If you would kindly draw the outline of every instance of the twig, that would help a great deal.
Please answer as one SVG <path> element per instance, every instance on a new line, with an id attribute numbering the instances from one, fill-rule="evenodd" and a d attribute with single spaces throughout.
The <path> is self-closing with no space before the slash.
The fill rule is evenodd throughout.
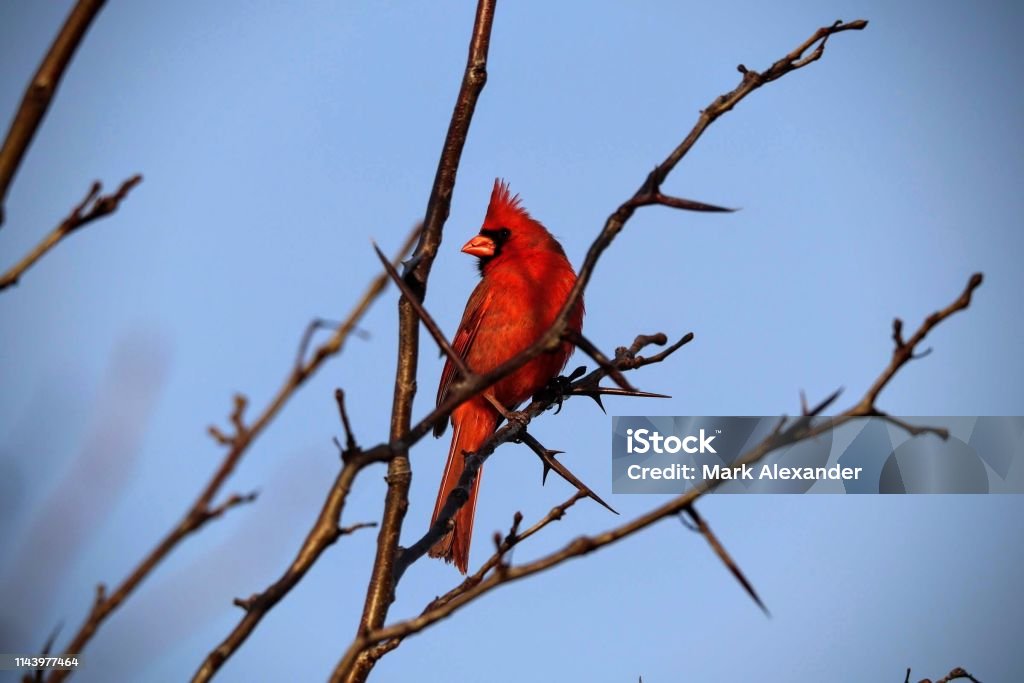
<path id="1" fill-rule="evenodd" d="M 960 296 L 947 307 L 928 316 L 911 338 L 904 343 L 902 339 L 902 321 L 897 318 L 894 322 L 894 349 L 889 366 L 878 378 L 865 395 L 859 407 L 866 412 L 873 407 L 878 396 L 900 368 L 911 360 L 921 357 L 915 355 L 916 348 L 934 327 L 953 314 L 969 307 L 973 293 L 983 282 L 983 273 L 975 273 L 971 277 L 966 287 Z"/>
<path id="2" fill-rule="evenodd" d="M 84 200 L 78 204 L 66 218 L 16 264 L 0 277 L 0 291 L 17 284 L 24 272 L 62 240 L 79 229 L 98 219 L 113 213 L 117 210 L 121 202 L 134 187 L 142 181 L 142 175 L 136 175 L 124 181 L 115 193 L 101 197 L 102 184 L 98 181 L 94 182 Z"/>
<path id="3" fill-rule="evenodd" d="M 644 357 L 636 355 L 643 346 L 649 341 L 645 338 L 638 338 L 634 345 L 625 351 L 624 356 L 628 357 L 629 361 L 623 363 L 622 368 L 627 369 L 636 369 L 654 363 L 659 363 L 683 346 L 691 342 L 695 335 L 691 332 L 684 335 L 676 342 L 662 351 L 650 357 Z M 668 342 L 664 334 L 660 334 L 651 339 L 649 343 L 663 345 Z"/>
<path id="4" fill-rule="evenodd" d="M 30 144 L 46 113 L 69 63 L 90 25 L 106 0 L 79 0 L 68 16 L 27 88 L 0 150 L 0 226 L 4 221 L 5 205 L 7 193 L 14 176 Z"/>
<path id="5" fill-rule="evenodd" d="M 216 430 L 215 440 L 230 447 L 207 484 L 176 526 L 169 531 L 118 586 L 113 593 L 95 603 L 65 652 L 81 653 L 105 619 L 117 608 L 180 542 L 216 516 L 211 513 L 217 509 L 213 501 L 253 441 L 267 426 L 299 388 L 318 370 L 325 360 L 340 352 L 349 335 L 374 301 L 386 288 L 388 277 L 383 272 L 373 280 L 349 315 L 335 331 L 331 338 L 315 350 L 310 359 L 300 367 L 293 367 L 274 397 L 250 425 L 244 424 L 242 413 L 245 407 L 244 397 L 236 395 L 231 419 L 236 431 L 230 438 Z M 419 234 L 418 225 L 408 236 L 398 251 L 395 260 L 403 259 Z M 65 679 L 70 671 L 54 670 L 47 679 L 52 683 Z M 375 451 L 366 458 L 381 457 L 380 451 Z"/>

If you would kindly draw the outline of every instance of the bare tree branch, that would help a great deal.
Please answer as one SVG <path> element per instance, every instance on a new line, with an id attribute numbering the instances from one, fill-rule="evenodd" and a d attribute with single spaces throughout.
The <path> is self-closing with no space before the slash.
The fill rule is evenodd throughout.
<path id="1" fill-rule="evenodd" d="M 697 123 L 680 145 L 650 173 L 640 189 L 608 218 L 603 229 L 589 249 L 571 291 L 551 327 L 533 345 L 493 370 L 468 379 L 450 393 L 448 399 L 412 428 L 392 430 L 392 441 L 402 437 L 406 448 L 440 420 L 445 419 L 456 406 L 524 365 L 539 354 L 555 348 L 567 337 L 569 317 L 586 288 L 598 260 L 639 206 L 661 202 L 656 199 L 664 180 L 712 122 L 761 85 L 807 65 L 821 56 L 827 38 L 837 32 L 863 29 L 867 24 L 863 20 L 846 24 L 841 22 L 818 30 L 804 44 L 776 63 L 763 75 L 740 67 L 743 78 L 739 86 L 717 99 L 702 112 Z M 357 637 L 334 670 L 332 681 L 363 681 L 373 662 L 365 655 L 366 648 L 385 639 L 370 639 L 381 630 L 367 617 L 372 601 L 381 604 L 384 593 L 388 605 L 393 599 L 393 585 L 389 583 L 383 592 L 380 586 L 371 584 L 370 594 Z M 446 522 L 468 497 L 462 489 L 467 482 L 471 482 L 488 450 L 484 446 L 477 454 L 467 457 L 465 469 L 459 483 L 447 500 L 438 521 L 448 513 Z M 379 571 L 384 566 L 391 567 L 403 516 L 396 514 L 388 524 L 386 503 L 384 526 L 394 530 L 386 540 L 383 529 L 374 576 L 376 581 L 384 581 Z M 523 424 L 509 423 L 495 433 L 510 439 L 522 429 Z M 409 476 L 402 478 L 403 494 L 395 503 L 404 513 Z M 807 430 L 808 425 L 798 422 L 785 433 L 790 436 Z M 407 566 L 413 559 L 408 548 L 401 556 L 401 564 Z M 403 320 L 399 338 L 404 341 L 410 330 Z M 397 382 L 396 407 L 405 388 Z M 425 288 L 425 276 L 429 270 L 429 261 L 425 270 L 421 263 L 419 269 L 425 275 L 421 282 Z M 373 613 L 377 618 L 388 610 L 377 608 Z M 395 563 L 396 575 L 401 575 L 401 565 Z M 810 55 L 803 55 L 811 46 L 816 46 Z M 440 528 L 435 523 L 428 534 L 435 532 Z M 411 402 L 411 390 L 403 404 Z M 452 609 L 454 602 L 441 609 Z M 422 540 L 413 546 L 419 550 Z"/>
<path id="2" fill-rule="evenodd" d="M 343 670 L 378 645 L 416 633 L 449 616 L 463 606 L 497 587 L 544 571 L 571 559 L 588 554 L 644 529 L 669 516 L 673 516 L 690 509 L 696 500 L 719 484 L 722 480 L 703 480 L 687 492 L 635 519 L 596 535 L 579 537 L 554 553 L 522 565 L 505 567 L 462 591 L 450 600 L 427 609 L 417 617 L 401 621 L 386 627 L 360 634 L 345 653 L 336 670 Z M 972 294 L 982 281 L 980 274 L 974 274 L 962 294 L 953 304 L 928 317 L 906 345 L 907 349 L 897 348 L 893 360 L 861 401 L 823 425 L 814 425 L 811 420 L 833 403 L 838 393 L 833 394 L 803 415 L 793 420 L 782 419 L 774 431 L 730 466 L 733 471 L 757 461 L 774 450 L 814 437 L 852 419 L 874 415 L 878 412 L 872 400 L 892 377 L 913 355 L 915 347 L 930 330 L 957 312 L 969 306 Z M 467 457 L 467 471 L 471 468 L 474 458 Z"/>
<path id="3" fill-rule="evenodd" d="M 710 122 L 760 85 L 819 58 L 826 38 L 834 32 L 862 28 L 866 23 L 839 24 L 819 31 L 804 47 L 777 63 L 763 76 L 742 68 L 743 83 L 703 112 L 691 135 L 650 175 L 639 191 L 613 214 L 589 251 L 573 293 L 553 325 L 538 343 L 500 368 L 481 376 L 468 376 L 451 398 L 410 429 L 409 412 L 414 393 L 419 320 L 429 321 L 424 308 L 409 301 L 421 302 L 445 217 L 431 211 L 442 204 L 445 212 L 468 122 L 463 105 L 467 102 L 470 114 L 482 81 L 472 84 L 474 52 L 480 48 L 482 18 L 489 24 L 493 9 L 481 1 L 462 90 L 449 131 L 449 143 L 455 134 L 455 153 L 447 142 L 431 197 L 423 239 L 403 278 L 407 284 L 400 301 L 400 351 L 390 440 L 367 452 L 389 459 L 388 491 L 378 543 L 378 551 L 358 635 L 333 673 L 332 680 L 363 681 L 381 652 L 389 650 L 392 642 L 438 621 L 492 587 L 535 573 L 634 533 L 666 516 L 687 510 L 694 500 L 715 485 L 714 481 L 676 501 L 670 509 L 658 508 L 647 515 L 595 537 L 579 539 L 556 554 L 516 568 L 504 564 L 508 550 L 499 539 L 490 575 L 481 574 L 478 582 L 453 596 L 451 600 L 427 609 L 419 618 L 387 627 L 373 625 L 383 620 L 393 599 L 394 583 L 382 570 L 394 567 L 397 575 L 420 555 L 407 549 L 396 560 L 395 553 L 405 511 L 410 477 L 408 451 L 436 422 L 447 417 L 453 407 L 507 375 L 538 354 L 561 342 L 566 333 L 565 320 L 586 284 L 596 261 L 638 206 L 666 203 L 660 199 L 660 184 Z M 665 351 L 647 359 L 636 355 L 648 343 L 666 343 L 665 336 L 639 337 L 631 348 L 618 350 L 615 364 L 605 360 L 594 373 L 573 385 L 572 392 L 592 396 L 596 400 L 609 389 L 596 383 L 611 370 L 633 369 L 661 360 L 692 338 L 690 334 Z M 774 432 L 735 466 L 753 461 L 775 449 L 821 432 L 809 420 L 833 403 L 835 394 L 790 424 L 782 419 Z M 526 422 L 505 424 L 479 452 L 466 459 L 470 483 L 481 462 L 496 445 L 521 435 Z M 460 504 L 458 490 L 466 483 L 462 481 L 446 504 L 442 516 L 449 519 Z M 554 403 L 550 400 L 535 401 L 525 412 L 542 411 Z M 518 517 L 507 539 L 517 537 Z M 803 53 L 817 43 L 814 53 L 804 58 Z M 431 330 L 444 348 L 442 333 Z M 480 74 L 484 74 L 484 62 L 478 61 Z M 310 547 L 307 541 L 299 557 Z M 302 566 L 308 569 L 315 557 Z"/>
<path id="4" fill-rule="evenodd" d="M 98 219 L 113 213 L 117 210 L 121 202 L 134 187 L 142 181 L 142 175 L 135 175 L 123 182 L 115 193 L 101 197 L 102 184 L 98 181 L 94 182 L 84 200 L 78 204 L 66 218 L 16 264 L 0 277 L 0 291 L 16 284 L 27 269 L 61 241 L 72 233 Z"/>
<path id="5" fill-rule="evenodd" d="M 590 247 L 578 272 L 577 279 L 558 315 L 547 331 L 531 346 L 491 371 L 477 375 L 450 391 L 447 399 L 408 431 L 406 442 L 414 442 L 435 424 L 448 416 L 455 407 L 512 373 L 543 352 L 555 349 L 567 334 L 569 315 L 576 305 L 588 283 L 599 258 L 619 234 L 638 207 L 660 202 L 648 201 L 652 194 L 660 191 L 661 185 L 678 163 L 689 151 L 710 124 L 752 92 L 766 83 L 775 80 L 816 60 L 823 51 L 825 40 L 834 33 L 865 28 L 868 24 L 863 19 L 847 23 L 837 22 L 831 26 L 819 29 L 798 48 L 773 64 L 763 75 L 743 67 L 739 68 L 743 76 L 740 84 L 731 91 L 718 97 L 702 111 L 694 127 L 682 142 L 649 175 L 633 196 L 622 204 L 606 221 L 604 227 Z M 817 45 L 814 59 L 801 57 L 812 45 Z"/>
<path id="6" fill-rule="evenodd" d="M 101 599 L 96 600 L 85 620 L 64 651 L 80 654 L 102 623 L 182 540 L 235 504 L 230 496 L 223 504 L 215 505 L 214 500 L 248 448 L 294 394 L 320 367 L 329 358 L 341 351 L 345 342 L 367 310 L 386 288 L 388 276 L 382 273 L 373 280 L 348 316 L 337 328 L 331 338 L 318 347 L 303 365 L 293 367 L 274 397 L 252 423 L 247 425 L 243 415 L 247 402 L 244 396 L 236 394 L 230 420 L 235 431 L 229 436 L 216 429 L 209 430 L 216 441 L 228 447 L 228 451 L 204 488 L 182 518 L 140 562 L 108 597 L 104 591 Z M 407 237 L 397 253 L 394 261 L 401 262 L 420 233 L 418 225 Z M 69 675 L 70 670 L 53 670 L 48 679 L 52 683 L 63 680 Z"/>
<path id="7" fill-rule="evenodd" d="M 389 440 L 399 442 L 407 439 L 416 384 L 419 341 L 418 318 L 411 301 L 423 301 L 431 267 L 441 241 L 444 224 L 448 216 L 459 163 L 477 101 L 487 79 L 486 67 L 496 0 L 479 0 L 469 46 L 466 66 L 427 205 L 423 234 L 412 261 L 406 269 L 405 278 L 413 292 L 413 297 L 403 295 L 399 301 L 399 348 Z M 359 633 L 378 628 L 383 624 L 394 598 L 393 565 L 408 501 L 408 491 L 412 476 L 406 447 L 399 447 L 394 452 L 388 466 L 387 487 L 374 565 L 368 585 L 363 613 L 358 628 Z M 365 666 L 353 666 L 343 674 L 350 683 L 365 681 L 372 664 Z"/>
<path id="8" fill-rule="evenodd" d="M 12 122 L 0 151 L 0 226 L 5 221 L 5 205 L 7 192 L 29 146 L 46 113 L 69 63 L 90 25 L 104 4 L 106 0 L 79 0 L 72 10 L 28 86 Z"/>
<path id="9" fill-rule="evenodd" d="M 557 551 L 530 563 L 511 565 L 512 549 L 560 518 L 585 496 L 613 510 L 525 429 L 530 420 L 572 395 L 587 395 L 601 406 L 601 395 L 662 396 L 634 389 L 623 373 L 664 360 L 694 337 L 691 333 L 652 357 L 637 355 L 649 344 L 666 345 L 666 335 L 638 335 L 632 346 L 618 348 L 612 360 L 582 334 L 568 330 L 568 319 L 588 284 L 598 260 L 639 207 L 656 206 L 703 212 L 727 212 L 733 209 L 667 195 L 660 186 L 709 125 L 755 89 L 819 59 L 831 34 L 865 28 L 867 21 L 839 22 L 820 30 L 761 74 L 740 65 L 741 84 L 708 105 L 687 137 L 647 177 L 642 186 L 611 215 L 589 249 L 571 293 L 552 325 L 535 344 L 489 373 L 477 375 L 465 366 L 423 305 L 431 268 L 442 238 L 461 155 L 478 98 L 486 82 L 487 56 L 496 0 L 479 0 L 465 72 L 428 202 L 424 224 L 411 235 L 394 261 L 400 262 L 418 236 L 416 251 L 401 276 L 377 248 L 387 273 L 375 279 L 353 311 L 307 359 L 307 350 L 322 321 L 314 321 L 303 334 L 294 367 L 269 403 L 251 423 L 246 420 L 247 397 L 237 394 L 229 418 L 231 433 L 211 425 L 209 434 L 228 450 L 218 468 L 183 518 L 112 593 L 99 583 L 91 611 L 65 651 L 80 653 L 102 623 L 183 539 L 232 508 L 255 499 L 256 493 L 231 495 L 214 504 L 246 450 L 294 394 L 326 359 L 340 352 L 361 317 L 386 286 L 389 275 L 399 287 L 399 350 L 389 440 L 365 451 L 356 442 L 340 388 L 335 395 L 346 444 L 339 444 L 342 466 L 317 519 L 291 564 L 273 584 L 248 598 L 234 601 L 245 613 L 234 629 L 204 660 L 193 680 L 208 681 L 245 641 L 267 613 L 298 583 L 327 548 L 342 536 L 378 524 L 372 521 L 340 526 L 347 497 L 360 471 L 374 463 L 388 462 L 387 490 L 373 569 L 367 587 L 366 600 L 356 636 L 333 672 L 332 681 L 364 681 L 379 658 L 398 646 L 405 637 L 422 631 L 490 590 L 599 549 L 673 515 L 689 515 L 710 546 L 763 611 L 768 609 L 693 504 L 720 481 L 709 481 L 646 514 L 596 535 L 579 538 Z M 523 515 L 517 511 L 507 535 L 495 534 L 495 551 L 474 574 L 428 605 L 418 617 L 385 625 L 396 587 L 405 569 L 424 555 L 463 504 L 482 463 L 498 446 L 510 440 L 519 440 L 541 457 L 545 470 L 553 469 L 578 490 L 525 531 L 520 531 Z M 511 420 L 467 458 L 465 472 L 432 527 L 409 549 L 399 547 L 412 475 L 407 451 L 458 405 L 567 339 L 596 361 L 598 368 L 559 393 L 534 397 L 521 420 Z M 929 316 L 909 340 L 904 340 L 902 320 L 894 320 L 892 336 L 895 347 L 890 363 L 858 403 L 825 426 L 811 421 L 835 402 L 838 392 L 811 408 L 801 395 L 801 416 L 794 420 L 781 419 L 773 432 L 732 466 L 734 470 L 779 448 L 814 436 L 856 417 L 878 416 L 914 435 L 929 433 L 948 438 L 947 430 L 912 425 L 877 408 L 878 396 L 904 365 L 931 352 L 916 350 L 927 334 L 955 312 L 966 309 L 983 276 L 975 274 L 958 300 Z M 0 226 L 8 188 L 77 46 L 105 0 L 79 0 L 28 88 L 0 153 Z M 410 416 L 416 388 L 420 320 L 462 374 L 446 401 L 413 426 Z M 115 194 L 101 197 L 98 181 L 75 210 L 23 259 L 0 278 L 0 291 L 15 284 L 25 271 L 70 233 L 113 211 L 142 177 L 136 176 L 124 182 Z M 958 666 L 938 683 L 960 678 L 978 681 Z M 53 671 L 48 680 L 62 681 L 70 671 Z M 603 377 L 610 377 L 618 387 L 600 386 Z M 44 648 L 49 652 L 57 633 Z"/>
<path id="10" fill-rule="evenodd" d="M 455 488 L 450 492 L 444 504 L 426 533 L 412 545 L 400 552 L 395 562 L 396 582 L 401 578 L 407 568 L 424 556 L 430 548 L 447 533 L 450 521 L 469 498 L 469 493 L 481 467 L 490 455 L 503 443 L 522 439 L 530 420 L 540 415 L 560 399 L 555 396 L 542 396 L 536 398 L 522 411 L 517 414 L 518 419 L 509 421 L 496 430 L 475 452 L 466 456 L 464 469 Z M 611 372 L 608 367 L 600 367 L 570 385 L 569 395 L 582 387 L 597 387 L 600 380 Z M 574 476 L 569 481 L 581 491 L 585 489 L 594 500 L 606 507 L 606 503 L 590 491 Z M 634 345 L 641 340 L 651 343 L 664 339 L 665 335 L 640 335 Z M 628 350 L 621 348 L 623 362 L 629 362 Z M 617 370 L 618 357 L 615 362 L 609 362 L 611 368 Z"/>
<path id="11" fill-rule="evenodd" d="M 857 21 L 847 24 L 838 22 L 832 26 L 820 29 L 799 48 L 774 64 L 764 76 L 744 68 L 742 82 L 732 91 L 719 97 L 701 113 L 697 123 L 681 144 L 651 172 L 639 190 L 608 218 L 603 229 L 591 246 L 568 298 L 552 325 L 537 342 L 494 370 L 468 378 L 449 393 L 449 398 L 408 431 L 407 443 L 414 442 L 461 403 L 517 369 L 544 351 L 554 349 L 569 333 L 567 325 L 568 317 L 579 299 L 592 273 L 597 261 L 634 213 L 637 206 L 643 205 L 650 194 L 658 191 L 665 178 L 695 143 L 708 125 L 765 82 L 773 80 L 814 60 L 797 63 L 809 47 L 821 41 L 817 49 L 823 49 L 823 41 L 832 34 L 840 31 L 863 28 L 867 22 Z M 460 499 L 468 497 L 468 485 L 472 484 L 481 463 L 496 445 L 519 433 L 521 426 L 505 425 L 472 457 L 468 457 L 459 485 L 453 491 L 428 535 L 441 534 L 446 530 L 442 527 L 461 506 Z M 427 540 L 427 536 L 402 553 L 399 564 L 403 569 L 417 559 L 409 554 Z M 452 515 L 444 515 L 450 508 Z"/>
<path id="12" fill-rule="evenodd" d="M 498 566 L 515 546 L 538 532 L 553 522 L 560 520 L 575 503 L 588 496 L 581 490 L 577 490 L 572 497 L 551 509 L 546 515 L 525 531 L 517 532 L 522 518 L 521 512 L 516 513 L 510 533 L 498 543 L 495 553 L 484 562 L 478 570 L 466 578 L 458 585 L 429 603 L 422 613 L 426 613 L 450 601 L 481 582 L 488 572 Z M 395 638 L 377 644 L 367 650 L 365 656 L 374 662 L 400 645 L 402 638 Z"/>
<path id="13" fill-rule="evenodd" d="M 193 682 L 209 681 L 229 657 L 235 653 L 266 615 L 305 575 L 322 553 L 341 537 L 359 529 L 378 526 L 375 522 L 340 527 L 340 520 L 348 494 L 358 473 L 369 464 L 388 461 L 390 450 L 379 448 L 363 452 L 355 442 L 342 400 L 338 398 L 339 408 L 348 446 L 343 452 L 343 465 L 317 518 L 295 558 L 279 579 L 262 591 L 244 599 L 236 599 L 234 603 L 245 611 L 243 617 L 227 637 L 208 654 L 193 677 Z M 337 388 L 336 398 L 344 394 Z"/>

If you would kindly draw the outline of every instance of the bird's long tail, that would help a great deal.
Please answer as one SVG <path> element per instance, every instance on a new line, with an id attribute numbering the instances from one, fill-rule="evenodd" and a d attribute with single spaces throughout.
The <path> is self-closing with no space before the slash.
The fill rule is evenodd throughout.
<path id="1" fill-rule="evenodd" d="M 431 522 L 436 521 L 452 490 L 456 488 L 464 469 L 465 453 L 473 453 L 493 433 L 497 423 L 496 415 L 491 410 L 471 409 L 463 410 L 454 421 L 454 430 L 445 471 L 440 486 Z M 467 573 L 476 504 L 482 475 L 482 468 L 478 472 L 470 491 L 468 500 L 455 515 L 453 528 L 429 550 L 429 556 L 443 558 L 446 562 L 453 563 L 463 575 Z"/>

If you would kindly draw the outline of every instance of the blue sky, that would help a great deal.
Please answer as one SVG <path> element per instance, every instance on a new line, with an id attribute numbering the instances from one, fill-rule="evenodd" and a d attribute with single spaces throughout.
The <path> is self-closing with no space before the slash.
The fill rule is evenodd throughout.
<path id="1" fill-rule="evenodd" d="M 743 209 L 726 217 L 643 209 L 605 255 L 587 292 L 586 335 L 608 351 L 647 332 L 696 333 L 696 340 L 666 363 L 634 374 L 638 386 L 675 396 L 667 401 L 607 401 L 611 414 L 763 415 L 797 411 L 801 388 L 814 400 L 843 385 L 842 407 L 857 399 L 889 360 L 891 318 L 913 325 L 956 297 L 974 270 L 986 274 L 973 306 L 928 337 L 935 352 L 904 370 L 879 403 L 894 415 L 1024 415 L 1024 326 L 1021 322 L 1024 104 L 1014 75 L 1024 50 L 1014 31 L 1024 12 L 1013 3 L 574 3 L 504 2 L 496 18 L 486 87 L 473 124 L 426 302 L 446 331 L 454 330 L 477 272 L 458 247 L 479 228 L 494 177 L 505 177 L 578 263 L 606 217 L 687 132 L 701 108 L 737 83 L 737 63 L 760 70 L 835 18 L 871 20 L 866 31 L 835 36 L 821 62 L 761 89 L 713 126 L 664 187 L 676 194 Z M 392 251 L 422 214 L 462 69 L 473 13 L 466 3 L 251 2 L 110 2 L 92 27 L 10 191 L 0 242 L 1 268 L 32 247 L 100 178 L 109 190 L 136 171 L 146 176 L 116 215 L 68 239 L 0 297 L 0 579 L 4 586 L 1 651 L 31 651 L 63 619 L 65 639 L 83 618 L 97 581 L 117 582 L 179 518 L 221 458 L 204 429 L 225 422 L 235 390 L 261 409 L 289 370 L 302 329 L 312 317 L 341 318 L 378 269 L 370 239 Z M 701 508 L 775 615 L 766 620 L 697 537 L 672 520 L 587 558 L 492 594 L 388 655 L 376 670 L 378 680 L 767 680 L 901 680 L 906 667 L 931 678 L 963 665 L 985 681 L 1011 680 L 1021 669 L 1014 634 L 1024 629 L 1024 599 L 1018 587 L 1024 505 L 1020 497 L 732 496 L 706 498 Z M 386 436 L 393 372 L 396 294 L 391 289 L 364 320 L 365 332 L 303 389 L 249 452 L 225 492 L 261 490 L 260 499 L 188 539 L 105 626 L 89 648 L 80 680 L 181 680 L 240 617 L 230 599 L 263 589 L 290 562 L 336 472 L 334 386 L 347 390 L 356 434 L 367 445 Z M 372 555 L 374 532 L 361 532 L 334 546 L 222 671 L 223 680 L 320 680 L 332 669 L 354 631 Z M 506 529 L 515 510 L 534 520 L 572 492 L 558 480 L 541 487 L 539 466 L 523 447 L 507 446 L 486 465 L 473 563 L 486 557 L 491 530 Z M 627 517 L 662 502 L 659 496 L 610 496 L 608 420 L 588 401 L 575 401 L 530 429 Z M 71 1 L 0 5 L 0 110 L 8 117 Z M 416 449 L 406 543 L 427 527 L 448 442 L 430 440 Z M 523 561 L 619 521 L 600 507 L 582 503 L 557 525 L 515 552 Z M 391 615 L 408 617 L 457 581 L 454 569 L 423 561 L 407 573 Z M 379 518 L 384 470 L 367 471 L 350 498 L 345 524 Z M 424 336 L 416 416 L 429 410 L 442 363 Z"/>

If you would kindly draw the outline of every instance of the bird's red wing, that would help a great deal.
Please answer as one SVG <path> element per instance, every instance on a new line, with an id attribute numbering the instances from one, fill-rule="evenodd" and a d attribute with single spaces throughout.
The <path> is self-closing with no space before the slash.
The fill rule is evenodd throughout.
<path id="1" fill-rule="evenodd" d="M 465 361 L 468 356 L 469 350 L 479 330 L 487 309 L 488 297 L 486 297 L 476 305 L 472 296 L 452 345 L 454 352 Z M 447 359 L 442 372 L 437 394 L 436 405 L 440 405 L 447 399 L 448 391 L 457 370 L 451 360 Z M 434 426 L 433 432 L 435 437 L 441 436 L 445 431 L 448 421 L 446 420 Z"/>

